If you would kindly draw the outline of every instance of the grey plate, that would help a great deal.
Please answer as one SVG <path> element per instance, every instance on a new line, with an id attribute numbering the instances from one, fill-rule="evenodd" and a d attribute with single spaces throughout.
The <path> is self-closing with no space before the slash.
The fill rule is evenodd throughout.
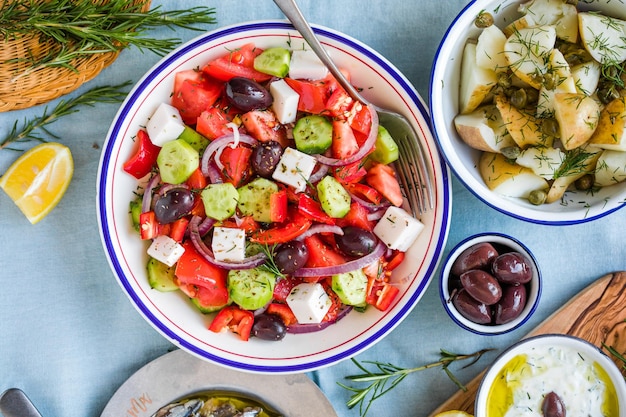
<path id="1" fill-rule="evenodd" d="M 258 399 L 282 414 L 292 417 L 338 417 L 332 406 L 321 391 L 306 375 L 300 374 L 278 375 L 268 375 L 244 373 L 217 366 L 195 357 L 181 350 L 176 350 L 152 361 L 132 375 L 115 393 L 103 411 L 100 417 L 116 417 L 130 415 L 137 417 L 149 417 L 164 405 L 194 394 L 209 391 L 227 391 L 234 392 Z"/>

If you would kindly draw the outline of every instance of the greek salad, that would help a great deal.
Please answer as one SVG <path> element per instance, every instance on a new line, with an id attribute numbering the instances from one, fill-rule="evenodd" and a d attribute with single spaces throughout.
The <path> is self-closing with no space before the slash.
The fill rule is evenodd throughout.
<path id="1" fill-rule="evenodd" d="M 424 226 L 403 209 L 402 193 L 391 164 L 398 158 L 398 147 L 384 127 L 379 125 L 375 110 L 352 99 L 311 51 L 277 46 L 263 49 L 247 44 L 207 63 L 204 67 L 176 72 L 170 103 L 161 103 L 136 136 L 136 151 L 124 164 L 124 170 L 138 179 L 138 196 L 130 204 L 131 217 L 141 239 L 149 241 L 147 270 L 150 287 L 160 291 L 182 291 L 202 313 L 212 315 L 207 329 L 214 332 L 232 331 L 245 341 L 252 337 L 268 340 L 282 340 L 285 334 L 321 330 L 351 312 L 372 308 L 384 311 L 391 307 L 400 289 L 389 279 Z"/>

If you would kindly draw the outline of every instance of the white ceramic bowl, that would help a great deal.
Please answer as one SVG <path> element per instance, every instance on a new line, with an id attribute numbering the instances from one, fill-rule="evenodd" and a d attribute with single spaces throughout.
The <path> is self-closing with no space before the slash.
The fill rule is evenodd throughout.
<path id="1" fill-rule="evenodd" d="M 156 64 L 135 86 L 115 117 L 103 149 L 97 182 L 97 211 L 103 245 L 114 274 L 135 307 L 151 325 L 174 344 L 200 357 L 224 366 L 255 373 L 287 373 L 304 372 L 331 365 L 355 355 L 379 341 L 395 328 L 410 312 L 425 292 L 437 267 L 447 236 L 451 212 L 451 186 L 447 166 L 440 157 L 429 127 L 429 117 L 423 101 L 407 79 L 395 67 L 379 54 L 360 42 L 328 28 L 316 27 L 315 31 L 339 65 L 349 70 L 354 84 L 363 88 L 365 94 L 373 103 L 405 113 L 424 140 L 430 169 L 435 179 L 434 208 L 421 218 L 425 228 L 409 251 L 405 261 L 394 273 L 393 280 L 399 284 L 400 293 L 393 305 L 384 313 L 369 309 L 364 315 L 354 312 L 321 332 L 286 336 L 281 342 L 269 342 L 253 339 L 244 343 L 233 334 L 216 334 L 206 330 L 211 318 L 201 315 L 180 293 L 162 293 L 150 289 L 146 275 L 146 245 L 133 230 L 127 207 L 138 182 L 122 170 L 122 165 L 131 155 L 134 145 L 133 137 L 160 103 L 169 101 L 175 72 L 201 66 L 210 60 L 250 42 L 262 48 L 290 44 L 294 49 L 304 40 L 286 21 L 257 21 L 226 27 L 204 34 L 180 47 Z"/>
<path id="2" fill-rule="evenodd" d="M 481 335 L 496 335 L 510 332 L 520 327 L 527 322 L 538 306 L 541 296 L 541 273 L 535 257 L 527 247 L 516 239 L 508 235 L 497 233 L 481 233 L 467 238 L 460 242 L 450 251 L 440 271 L 439 281 L 440 298 L 445 309 L 452 320 L 461 327 L 471 332 Z M 451 301 L 453 285 L 451 285 L 451 268 L 458 256 L 470 247 L 483 242 L 491 243 L 497 249 L 499 254 L 515 251 L 524 255 L 528 260 L 532 270 L 532 280 L 526 285 L 527 291 L 526 304 L 519 316 L 513 320 L 503 324 L 479 324 L 472 321 L 461 314 Z"/>
<path id="3" fill-rule="evenodd" d="M 508 198 L 490 191 L 484 183 L 477 168 L 481 152 L 472 149 L 463 142 L 456 131 L 453 121 L 459 110 L 458 101 L 462 52 L 468 39 L 477 39 L 480 30 L 474 24 L 475 17 L 482 11 L 491 13 L 495 19 L 495 24 L 501 28 L 521 15 L 517 10 L 519 5 L 526 1 L 514 0 L 473 0 L 456 17 L 446 32 L 436 54 L 431 76 L 430 95 L 430 106 L 433 122 L 433 131 L 443 156 L 455 174 L 468 189 L 486 204 L 499 211 L 518 219 L 540 224 L 557 225 L 577 224 L 600 218 L 622 207 L 626 199 L 626 182 L 601 189 L 593 193 L 568 191 L 562 201 L 536 206 L 521 198 Z M 618 18 L 626 18 L 626 9 L 622 3 L 609 0 L 599 0 L 591 2 L 579 2 L 579 10 L 591 9 L 601 11 Z"/>
<path id="4" fill-rule="evenodd" d="M 579 376 L 590 378 L 593 382 L 598 380 L 590 373 L 583 373 L 580 368 L 595 363 L 605 372 L 608 379 L 615 388 L 615 395 L 609 396 L 617 401 L 620 411 L 616 414 L 609 414 L 614 417 L 626 417 L 626 385 L 623 377 L 615 363 L 597 347 L 583 339 L 567 335 L 557 334 L 546 334 L 525 339 L 511 346 L 500 355 L 486 372 L 481 381 L 476 398 L 474 416 L 479 417 L 492 417 L 487 412 L 488 403 L 491 399 L 489 395 L 495 380 L 502 380 L 499 375 L 502 369 L 512 360 L 520 355 L 528 354 L 531 358 L 536 357 L 536 353 L 545 349 L 550 349 L 561 354 L 561 359 L 552 361 L 546 366 L 548 370 L 545 375 L 553 375 L 551 379 L 546 378 L 546 383 L 543 389 L 545 394 L 553 390 L 561 398 L 567 410 L 567 415 L 592 415 L 588 409 L 582 410 L 572 408 L 575 402 L 583 396 L 583 392 L 571 388 L 579 383 Z M 535 394 L 535 389 L 539 391 L 541 376 L 534 375 L 534 383 L 530 384 L 531 388 L 524 393 L 518 401 L 523 401 L 522 407 L 531 407 L 535 409 L 541 406 L 542 397 Z M 567 374 L 565 366 L 575 369 L 572 374 Z M 537 370 L 541 360 L 537 359 L 533 365 Z M 527 415 L 542 415 L 540 407 L 538 411 Z M 549 353 L 546 357 L 554 358 L 554 353 Z M 593 415 L 603 415 L 597 412 Z"/>

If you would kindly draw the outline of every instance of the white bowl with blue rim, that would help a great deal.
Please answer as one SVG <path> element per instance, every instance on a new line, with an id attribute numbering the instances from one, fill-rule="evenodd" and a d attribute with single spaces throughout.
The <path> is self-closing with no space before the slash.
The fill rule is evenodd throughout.
<path id="1" fill-rule="evenodd" d="M 439 280 L 439 292 L 441 301 L 449 317 L 462 328 L 473 333 L 484 336 L 505 334 L 513 331 L 525 325 L 536 310 L 540 301 L 542 289 L 542 281 L 540 269 L 536 259 L 528 247 L 517 239 L 506 234 L 494 232 L 486 232 L 467 237 L 454 246 L 447 256 L 440 271 Z M 519 315 L 513 320 L 500 324 L 491 323 L 487 324 L 480 324 L 473 321 L 457 309 L 452 301 L 455 293 L 458 289 L 451 272 L 454 262 L 464 251 L 468 250 L 474 246 L 483 243 L 489 243 L 497 250 L 500 255 L 506 252 L 519 252 L 525 257 L 532 272 L 532 279 L 526 285 L 526 302 Z"/>
<path id="2" fill-rule="evenodd" d="M 481 29 L 475 26 L 474 21 L 481 12 L 490 13 L 494 18 L 495 23 L 500 29 L 521 15 L 518 8 L 525 0 L 472 0 L 462 9 L 447 29 L 436 53 L 431 73 L 430 96 L 430 111 L 432 115 L 433 133 L 444 157 L 451 169 L 467 189 L 486 204 L 496 210 L 520 220 L 538 224 L 553 225 L 570 225 L 592 221 L 603 217 L 623 207 L 626 201 L 626 181 L 594 191 L 568 190 L 560 200 L 550 204 L 534 205 L 524 198 L 507 197 L 491 191 L 485 184 L 478 170 L 478 163 L 481 152 L 471 148 L 463 142 L 456 130 L 453 121 L 459 110 L 459 93 L 461 66 L 463 50 L 469 39 L 477 39 Z M 614 17 L 626 19 L 626 12 L 623 3 L 610 0 L 577 2 L 579 10 L 591 10 L 600 11 Z"/>
<path id="3" fill-rule="evenodd" d="M 423 139 L 429 167 L 434 176 L 434 209 L 420 217 L 425 228 L 409 251 L 404 262 L 394 271 L 393 280 L 399 286 L 400 294 L 385 313 L 370 309 L 363 314 L 352 312 L 335 324 L 319 332 L 307 334 L 289 334 L 280 342 L 265 342 L 254 338 L 244 343 L 233 334 L 216 334 L 206 330 L 212 315 L 203 316 L 180 294 L 158 292 L 150 289 L 145 270 L 147 260 L 146 246 L 133 231 L 128 206 L 138 181 L 123 172 L 122 165 L 130 157 L 134 144 L 133 137 L 159 104 L 169 99 L 175 72 L 200 67 L 210 60 L 251 42 L 262 48 L 303 43 L 301 36 L 288 22 L 275 20 L 250 22 L 221 28 L 197 37 L 166 56 L 147 72 L 131 91 L 114 119 L 102 151 L 97 182 L 97 213 L 102 243 L 113 273 L 121 287 L 138 311 L 154 328 L 175 345 L 203 359 L 231 368 L 254 373 L 299 373 L 329 366 L 358 354 L 384 338 L 409 314 L 424 294 L 435 273 L 447 238 L 451 212 L 451 186 L 448 168 L 440 156 L 430 129 L 430 122 L 426 105 L 409 81 L 385 58 L 361 42 L 328 28 L 315 26 L 315 31 L 336 62 L 352 74 L 352 83 L 363 88 L 364 95 L 374 103 L 405 114 Z"/>

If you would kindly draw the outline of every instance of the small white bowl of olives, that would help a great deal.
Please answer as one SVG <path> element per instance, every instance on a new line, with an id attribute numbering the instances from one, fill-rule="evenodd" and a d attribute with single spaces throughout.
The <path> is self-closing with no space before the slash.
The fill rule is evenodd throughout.
<path id="1" fill-rule="evenodd" d="M 493 335 L 506 333 L 518 328 L 526 323 L 538 305 L 541 293 L 541 274 L 535 258 L 526 246 L 513 237 L 499 233 L 482 233 L 465 238 L 451 250 L 440 271 L 440 297 L 447 314 L 461 327 L 479 335 Z"/>

